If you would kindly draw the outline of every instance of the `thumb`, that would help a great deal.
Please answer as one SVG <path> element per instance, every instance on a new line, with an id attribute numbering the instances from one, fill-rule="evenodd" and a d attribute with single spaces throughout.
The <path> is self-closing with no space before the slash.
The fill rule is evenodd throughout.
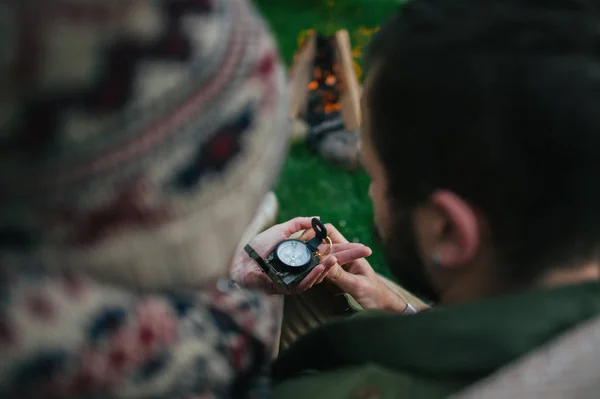
<path id="1" fill-rule="evenodd" d="M 360 277 L 350 273 L 343 269 L 340 265 L 336 263 L 331 269 L 327 275 L 327 280 L 334 284 L 344 292 L 352 295 L 356 294 L 358 290 L 361 283 Z"/>
<path id="2" fill-rule="evenodd" d="M 284 236 L 288 237 L 300 231 L 305 230 L 311 229 L 312 225 L 312 221 L 313 217 L 297 217 L 295 218 L 283 223 L 282 225 L 284 228 Z"/>

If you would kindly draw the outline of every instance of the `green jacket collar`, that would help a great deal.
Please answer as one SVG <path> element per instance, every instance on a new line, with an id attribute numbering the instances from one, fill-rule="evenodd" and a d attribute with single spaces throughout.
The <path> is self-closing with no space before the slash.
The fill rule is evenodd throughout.
<path id="1" fill-rule="evenodd" d="M 280 357 L 273 365 L 273 376 L 276 381 L 290 378 L 309 370 L 329 370 L 370 363 L 423 376 L 456 380 L 475 380 L 489 374 L 508 362 L 517 358 L 569 329 L 575 325 L 600 313 L 600 285 L 596 282 L 581 284 L 550 289 L 541 289 L 444 308 L 409 316 L 382 314 L 339 320 L 326 325 L 301 339 Z"/>

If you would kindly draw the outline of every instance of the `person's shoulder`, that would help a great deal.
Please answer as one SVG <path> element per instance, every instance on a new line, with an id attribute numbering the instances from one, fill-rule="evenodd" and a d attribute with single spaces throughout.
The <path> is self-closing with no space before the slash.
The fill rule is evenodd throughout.
<path id="1" fill-rule="evenodd" d="M 308 398 L 317 399 L 322 398 L 335 399 L 340 398 L 373 399 L 395 397 L 416 397 L 425 399 L 434 398 L 442 398 L 464 387 L 462 382 L 432 380 L 417 376 L 407 372 L 391 370 L 381 366 L 372 364 L 362 365 L 324 372 L 307 372 L 300 376 L 280 382 L 273 387 L 272 398 L 277 399 L 285 399 Z"/>

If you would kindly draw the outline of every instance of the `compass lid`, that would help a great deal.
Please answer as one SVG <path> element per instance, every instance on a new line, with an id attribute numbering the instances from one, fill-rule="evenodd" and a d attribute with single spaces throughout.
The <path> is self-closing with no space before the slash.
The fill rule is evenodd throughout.
<path id="1" fill-rule="evenodd" d="M 311 222 L 313 229 L 315 232 L 315 237 L 306 243 L 308 247 L 309 247 L 311 251 L 316 252 L 319 246 L 328 235 L 327 230 L 321 220 L 317 218 L 313 218 Z"/>

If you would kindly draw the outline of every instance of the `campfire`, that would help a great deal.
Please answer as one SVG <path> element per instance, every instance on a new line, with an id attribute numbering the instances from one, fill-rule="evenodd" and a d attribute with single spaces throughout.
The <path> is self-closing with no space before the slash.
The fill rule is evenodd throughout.
<path id="1" fill-rule="evenodd" d="M 356 164 L 355 156 L 358 151 L 357 129 L 360 125 L 360 111 L 359 104 L 360 88 L 353 68 L 348 31 L 339 31 L 331 37 L 312 33 L 296 54 L 292 71 L 290 95 L 290 118 L 304 120 L 308 126 L 307 143 L 311 149 L 315 150 L 325 157 L 339 164 Z"/>
<path id="2" fill-rule="evenodd" d="M 340 68 L 335 56 L 335 38 L 331 37 L 325 37 L 319 35 L 316 39 L 316 53 L 313 66 L 311 80 L 308 85 L 308 98 L 305 118 L 309 125 L 313 126 L 322 122 L 330 117 L 340 115 L 341 105 L 342 80 L 340 76 Z"/>

